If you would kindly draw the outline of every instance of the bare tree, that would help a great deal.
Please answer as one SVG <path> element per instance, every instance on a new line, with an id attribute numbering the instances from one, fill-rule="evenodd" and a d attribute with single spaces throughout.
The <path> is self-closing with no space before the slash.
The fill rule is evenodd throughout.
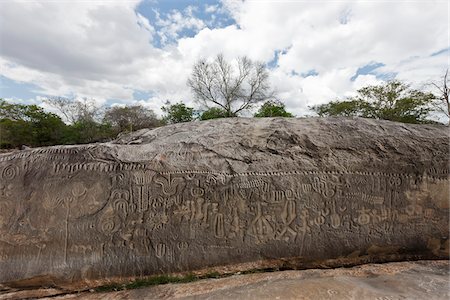
<path id="1" fill-rule="evenodd" d="M 449 120 L 449 125 L 450 123 L 450 108 L 449 95 L 450 91 L 448 75 L 448 69 L 447 69 L 444 76 L 443 77 L 441 82 L 430 82 L 431 86 L 435 89 L 437 93 L 436 97 L 435 106 L 437 110 L 445 114 Z"/>
<path id="2" fill-rule="evenodd" d="M 134 105 L 132 106 L 119 107 L 117 106 L 111 107 L 107 109 L 104 118 L 104 122 L 112 125 L 116 129 L 118 133 L 123 132 L 129 131 L 129 132 L 137 130 L 144 128 L 154 128 L 163 125 L 163 122 L 157 118 L 156 114 L 150 109 L 148 109 L 140 105 Z"/>
<path id="3" fill-rule="evenodd" d="M 96 103 L 94 99 L 85 98 L 77 99 L 71 99 L 63 97 L 50 97 L 52 98 L 45 99 L 44 102 L 57 110 L 61 114 L 64 116 L 64 121 L 73 124 L 79 121 L 99 121 L 104 113 L 104 108 Z"/>
<path id="4" fill-rule="evenodd" d="M 192 73 L 188 81 L 188 85 L 193 92 L 197 101 L 203 106 L 207 108 L 218 107 L 224 110 L 226 116 L 229 117 L 235 116 L 245 110 L 249 109 L 253 104 L 274 98 L 274 94 L 269 85 L 268 80 L 268 73 L 264 64 L 260 62 L 253 62 L 247 57 L 242 57 L 237 60 L 237 67 L 233 68 L 233 65 L 225 60 L 222 54 L 219 54 L 214 61 L 209 62 L 204 59 L 199 60 L 194 66 Z"/>

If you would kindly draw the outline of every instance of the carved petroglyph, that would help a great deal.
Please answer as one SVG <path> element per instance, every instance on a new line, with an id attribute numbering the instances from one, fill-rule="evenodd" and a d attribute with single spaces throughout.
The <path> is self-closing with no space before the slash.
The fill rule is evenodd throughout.
<path id="1" fill-rule="evenodd" d="M 19 172 L 19 168 L 17 166 L 13 165 L 7 165 L 2 169 L 0 178 L 3 180 L 7 181 L 12 180 L 17 176 Z"/>
<path id="2" fill-rule="evenodd" d="M 111 194 L 111 201 L 114 208 L 117 213 L 123 217 L 121 218 L 126 218 L 129 214 L 135 210 L 135 208 L 134 204 L 130 202 L 130 195 L 129 191 L 125 190 L 113 190 Z"/>
<path id="3" fill-rule="evenodd" d="M 319 177 L 314 177 L 312 184 L 312 187 L 314 191 L 322 195 L 327 198 L 329 198 L 333 197 L 336 191 L 336 187 L 331 184 L 324 179 Z"/>
<path id="4" fill-rule="evenodd" d="M 281 239 L 286 235 L 290 235 L 293 240 L 295 240 L 297 234 L 296 230 L 292 228 L 293 224 L 294 221 L 297 216 L 296 211 L 296 205 L 295 201 L 291 200 L 287 200 L 284 205 L 281 215 L 283 226 L 281 230 L 277 235 L 277 239 Z M 286 238 L 289 239 L 289 237 Z"/>
<path id="5" fill-rule="evenodd" d="M 248 230 L 248 234 L 256 238 L 258 242 L 264 242 L 269 240 L 274 237 L 274 229 L 271 223 L 272 215 L 263 213 L 263 206 L 266 206 L 266 204 L 261 202 L 257 202 L 255 210 L 255 216 L 251 222 L 251 224 Z"/>
<path id="6" fill-rule="evenodd" d="M 322 124 L 324 130 L 312 130 L 307 127 L 320 121 L 312 119 L 305 125 L 302 120 L 255 120 L 259 125 L 255 127 L 238 119 L 216 121 L 224 126 L 220 132 L 206 122 L 168 126 L 172 131 L 168 132 L 165 127 L 149 132 L 143 131 L 124 143 L 117 142 L 95 145 L 45 148 L 9 154 L 0 154 L 0 282 L 47 274 L 58 277 L 98 277 L 147 275 L 168 272 L 190 271 L 207 267 L 267 258 L 288 259 L 292 256 L 301 257 L 303 262 L 369 254 L 367 249 L 372 245 L 387 246 L 396 244 L 405 253 L 429 248 L 436 253 L 443 253 L 448 237 L 448 211 L 449 187 L 447 157 L 430 157 L 427 149 L 438 148 L 443 153 L 448 149 L 430 139 L 431 145 L 424 148 L 409 136 L 398 135 L 392 123 L 380 124 L 385 129 L 382 138 L 367 131 L 374 124 L 356 119 L 343 121 L 329 120 Z M 399 152 L 384 152 L 382 161 L 371 146 L 391 136 L 410 144 Z M 423 140 L 438 133 L 432 128 L 420 133 Z M 343 123 L 340 141 L 330 138 Z M 235 122 L 242 127 L 231 134 L 227 131 Z M 269 136 L 272 144 L 271 151 L 266 147 Z M 423 127 L 417 126 L 410 130 L 419 132 Z M 242 149 L 241 137 L 248 140 Z M 132 145 L 127 142 L 139 140 L 139 144 Z M 298 122 L 304 125 L 291 130 Z M 371 138 L 361 139 L 364 132 Z M 292 132 L 285 135 L 283 127 Z M 255 137 L 246 137 L 254 131 Z"/>
<path id="7" fill-rule="evenodd" d="M 214 219 L 214 234 L 216 238 L 222 238 L 225 236 L 224 225 L 224 218 L 223 214 L 219 213 L 217 213 Z"/>
<path id="8" fill-rule="evenodd" d="M 121 222 L 119 218 L 114 212 L 112 209 L 107 209 L 101 216 L 99 219 L 98 226 L 99 231 L 108 236 L 118 231 L 121 225 Z"/>
<path id="9" fill-rule="evenodd" d="M 163 176 L 159 176 L 155 177 L 154 181 L 159 185 L 161 186 L 163 194 L 167 196 L 172 196 L 176 194 L 178 190 L 183 189 L 182 185 L 184 184 L 184 179 L 180 177 L 177 177 L 171 178 L 171 175 L 167 175 L 167 177 Z"/>
<path id="10" fill-rule="evenodd" d="M 167 248 L 166 244 L 160 243 L 155 246 L 155 253 L 156 257 L 161 259 L 162 258 L 165 256 L 167 249 Z"/>
<path id="11" fill-rule="evenodd" d="M 204 181 L 208 184 L 211 184 L 215 185 L 219 184 L 224 185 L 226 184 L 226 176 L 223 174 L 207 174 L 206 180 Z M 187 179 L 189 180 L 189 176 Z"/>

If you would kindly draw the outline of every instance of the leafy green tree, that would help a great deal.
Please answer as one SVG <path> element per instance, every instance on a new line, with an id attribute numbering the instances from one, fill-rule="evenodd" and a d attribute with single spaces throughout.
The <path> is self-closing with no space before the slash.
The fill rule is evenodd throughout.
<path id="1" fill-rule="evenodd" d="M 180 102 L 176 103 L 177 104 L 172 104 L 168 101 L 167 101 L 165 106 L 162 107 L 163 112 L 167 115 L 164 118 L 167 122 L 171 124 L 185 122 L 189 122 L 193 120 L 194 118 L 194 109 L 190 107 L 187 107 L 184 103 Z"/>
<path id="2" fill-rule="evenodd" d="M 103 124 L 102 121 L 105 111 L 104 106 L 99 105 L 95 99 L 84 98 L 78 99 L 72 99 L 61 97 L 52 97 L 44 100 L 44 102 L 59 112 L 68 124 L 68 130 L 62 142 L 72 144 L 80 144 L 105 141 L 113 139 L 117 133 L 113 129 L 111 124 Z"/>
<path id="3" fill-rule="evenodd" d="M 63 121 L 55 114 L 45 112 L 42 108 L 35 105 L 26 105 L 9 103 L 0 98 L 0 147 L 5 148 L 16 148 L 22 145 L 35 146 L 45 146 L 58 144 L 62 144 L 67 131 L 67 127 Z"/>
<path id="4" fill-rule="evenodd" d="M 343 101 L 332 101 L 326 104 L 309 107 L 320 116 L 358 116 L 368 118 L 381 119 L 407 123 L 431 123 L 427 118 L 432 109 L 431 104 L 436 97 L 432 94 L 409 88 L 410 86 L 394 79 L 382 85 L 365 87 L 357 91 L 357 96 L 348 98 Z"/>
<path id="5" fill-rule="evenodd" d="M 285 110 L 285 104 L 279 101 L 275 100 L 274 101 L 270 100 L 264 103 L 260 108 L 257 113 L 254 114 L 254 117 L 293 117 L 293 115 Z"/>
<path id="6" fill-rule="evenodd" d="M 232 117 L 236 115 L 228 115 L 228 114 L 225 110 L 218 108 L 210 108 L 202 113 L 200 116 L 200 120 L 207 120 L 212 119 L 223 118 Z"/>
<path id="7" fill-rule="evenodd" d="M 83 119 L 68 126 L 68 130 L 65 137 L 66 144 L 82 144 L 98 142 L 103 142 L 111 140 L 115 138 L 117 134 L 110 124 L 99 123 L 93 120 Z"/>

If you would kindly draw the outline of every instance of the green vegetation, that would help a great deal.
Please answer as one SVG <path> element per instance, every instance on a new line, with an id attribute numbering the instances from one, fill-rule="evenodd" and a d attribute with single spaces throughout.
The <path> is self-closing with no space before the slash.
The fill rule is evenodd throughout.
<path id="1" fill-rule="evenodd" d="M 408 85 L 396 80 L 393 80 L 379 86 L 371 86 L 365 87 L 357 91 L 357 96 L 348 98 L 343 101 L 332 101 L 326 104 L 310 107 L 320 116 L 356 116 L 368 118 L 381 119 L 407 123 L 413 123 L 420 124 L 433 122 L 428 119 L 430 113 L 433 109 L 431 104 L 435 101 L 435 96 L 432 94 L 413 89 Z"/>
<path id="2" fill-rule="evenodd" d="M 98 287 L 94 290 L 97 292 L 103 292 L 124 290 L 135 289 L 147 287 L 155 285 L 174 283 L 187 283 L 196 281 L 204 279 L 218 278 L 230 276 L 233 274 L 221 274 L 217 272 L 213 272 L 203 275 L 199 275 L 189 274 L 182 276 L 176 276 L 162 275 L 139 279 L 123 284 L 112 284 Z"/>
<path id="3" fill-rule="evenodd" d="M 185 122 L 189 122 L 194 120 L 194 109 L 190 107 L 187 107 L 184 103 L 180 102 L 176 103 L 177 104 L 172 104 L 171 105 L 169 101 L 167 101 L 165 106 L 162 107 L 163 112 L 167 115 L 163 118 L 170 124 Z"/>
<path id="4" fill-rule="evenodd" d="M 228 115 L 226 111 L 220 108 L 210 108 L 202 113 L 200 116 L 200 120 L 208 120 L 213 119 L 231 117 L 236 115 Z"/>
<path id="5" fill-rule="evenodd" d="M 133 105 L 131 106 L 127 106 L 121 107 L 117 106 L 111 107 L 107 109 L 103 119 L 103 124 L 107 124 L 113 129 L 114 135 L 123 132 L 130 132 L 145 128 L 153 128 L 158 127 L 164 125 L 163 121 L 158 119 L 155 113 L 151 110 L 147 109 L 140 105 Z"/>
<path id="6" fill-rule="evenodd" d="M 67 128 L 63 121 L 55 114 L 45 112 L 43 109 L 35 105 L 11 104 L 0 98 L 0 148 L 10 148 L 19 147 L 24 144 L 31 146 L 44 146 L 53 145 L 68 138 L 68 133 Z"/>
<path id="7" fill-rule="evenodd" d="M 205 110 L 196 117 L 193 109 L 180 102 L 172 104 L 168 101 L 162 108 L 166 116 L 160 120 L 153 111 L 140 105 L 105 107 L 100 106 L 92 99 L 82 99 L 76 100 L 59 97 L 45 99 L 44 103 L 60 114 L 51 113 L 36 105 L 27 105 L 10 103 L 0 98 L 0 149 L 19 148 L 23 146 L 36 147 L 63 144 L 77 144 L 110 141 L 123 132 L 129 132 L 145 128 L 153 128 L 169 124 L 198 120 L 205 120 L 238 116 L 242 111 L 247 110 L 254 104 L 266 101 L 254 115 L 254 117 L 292 117 L 293 115 L 285 110 L 285 103 L 275 100 L 268 100 L 271 96 L 266 80 L 267 72 L 263 66 L 244 58 L 238 61 L 243 73 L 238 75 L 233 71 L 232 66 L 219 55 L 212 64 L 201 60 L 195 67 L 189 83 L 197 98 L 206 108 L 208 104 L 218 104 Z M 395 80 L 387 82 L 382 85 L 364 87 L 358 90 L 356 96 L 311 107 L 319 116 L 355 116 L 417 124 L 436 123 L 430 119 L 431 113 L 438 112 L 448 116 L 450 108 L 448 100 L 449 91 L 447 73 L 441 83 L 432 83 L 438 95 L 410 88 L 408 84 Z M 264 86 L 257 88 L 248 100 L 245 95 L 256 79 L 261 80 Z M 208 92 L 211 87 L 212 94 L 200 100 L 202 93 Z"/>
<path id="8" fill-rule="evenodd" d="M 144 128 L 152 128 L 164 125 L 164 121 L 157 118 L 154 112 L 139 105 L 120 107 L 113 107 L 106 110 L 93 104 L 92 100 L 75 101 L 62 98 L 53 98 L 45 102 L 61 113 L 66 120 L 67 124 L 57 115 L 46 111 L 42 108 L 35 105 L 26 105 L 10 103 L 0 98 L 0 149 L 6 149 L 19 148 L 23 146 L 36 147 L 63 144 L 79 144 L 108 141 L 114 139 L 120 132 L 133 131 Z"/>
<path id="9" fill-rule="evenodd" d="M 293 117 L 293 115 L 285 110 L 285 104 L 277 100 L 274 101 L 270 100 L 266 102 L 265 102 L 258 111 L 258 112 L 254 114 L 254 117 Z"/>
<path id="10" fill-rule="evenodd" d="M 281 267 L 254 269 L 245 270 L 237 273 L 220 273 L 215 271 L 207 273 L 203 275 L 196 275 L 191 273 L 183 276 L 175 276 L 165 275 L 153 276 L 145 278 L 136 279 L 127 283 L 117 284 L 112 284 L 101 286 L 95 288 L 95 292 L 105 292 L 135 289 L 143 288 L 151 286 L 164 284 L 175 283 L 187 283 L 205 279 L 215 279 L 228 277 L 237 274 L 244 275 L 248 274 L 272 272 L 286 270 L 292 270 L 292 267 L 285 267 Z"/>

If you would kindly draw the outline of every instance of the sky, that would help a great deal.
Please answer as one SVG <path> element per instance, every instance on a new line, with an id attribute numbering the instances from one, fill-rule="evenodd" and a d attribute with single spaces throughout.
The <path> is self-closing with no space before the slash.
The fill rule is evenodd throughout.
<path id="1" fill-rule="evenodd" d="M 14 102 L 36 104 L 49 108 L 41 101 L 47 97 L 58 96 L 74 98 L 88 97 L 106 105 L 142 104 L 161 115 L 161 106 L 168 100 L 173 103 L 182 101 L 188 105 L 198 108 L 186 83 L 195 62 L 202 58 L 211 59 L 221 52 L 230 62 L 241 56 L 266 63 L 269 73 L 269 80 L 279 99 L 285 103 L 287 110 L 298 116 L 312 114 L 308 107 L 351 96 L 361 87 L 395 79 L 411 83 L 413 87 L 423 89 L 432 80 L 439 80 L 449 66 L 450 38 L 449 28 L 450 6 L 448 1 L 427 0 L 423 1 L 306 1 L 282 0 L 278 1 L 200 0 L 114 0 L 76 1 L 62 0 L 26 1 L 0 0 L 0 97 Z"/>

